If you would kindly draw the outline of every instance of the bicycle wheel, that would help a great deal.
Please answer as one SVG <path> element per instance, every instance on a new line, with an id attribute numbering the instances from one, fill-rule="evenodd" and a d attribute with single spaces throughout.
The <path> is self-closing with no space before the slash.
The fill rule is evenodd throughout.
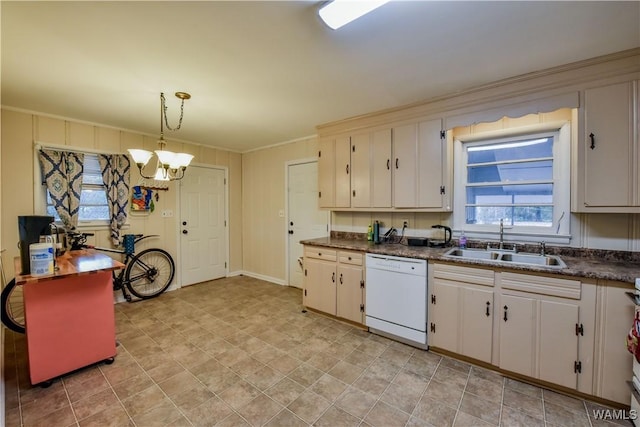
<path id="1" fill-rule="evenodd" d="M 124 276 L 124 281 L 128 289 L 134 296 L 144 299 L 152 298 L 164 292 L 169 286 L 175 274 L 175 265 L 173 260 L 169 253 L 164 250 L 155 248 L 151 248 L 143 251 L 133 257 L 127 265 Z"/>
<path id="2" fill-rule="evenodd" d="M 19 333 L 25 333 L 25 320 L 24 313 L 23 290 L 22 286 L 17 286 L 14 278 L 3 288 L 0 299 L 2 304 L 1 319 L 2 323 L 8 328 Z"/>

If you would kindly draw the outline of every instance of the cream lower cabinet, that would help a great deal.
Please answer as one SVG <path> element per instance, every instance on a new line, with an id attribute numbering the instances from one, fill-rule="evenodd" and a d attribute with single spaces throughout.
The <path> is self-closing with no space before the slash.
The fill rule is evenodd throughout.
<path id="1" fill-rule="evenodd" d="M 631 397 L 631 391 L 627 384 L 632 375 L 633 356 L 628 351 L 625 344 L 625 339 L 631 328 L 635 310 L 635 306 L 632 300 L 627 296 L 625 292 L 635 292 L 632 284 L 609 281 L 599 281 L 597 289 L 596 330 L 597 328 L 595 352 L 596 375 L 594 379 L 594 394 L 599 397 L 618 402 L 629 404 Z"/>
<path id="2" fill-rule="evenodd" d="M 573 280 L 525 274 L 503 272 L 497 275 L 501 292 L 499 299 L 499 368 L 574 389 L 578 387 L 578 376 L 584 367 L 579 352 L 579 343 L 580 333 L 584 334 L 584 327 L 581 323 L 580 310 L 582 285 L 579 280 Z M 585 355 L 590 361 L 591 357 Z"/>
<path id="3" fill-rule="evenodd" d="M 357 323 L 364 323 L 364 275 L 363 256 L 361 252 L 335 250 L 310 246 L 305 246 L 304 255 L 304 276 L 303 305 L 310 308 Z"/>
<path id="4" fill-rule="evenodd" d="M 429 345 L 460 354 L 475 359 L 490 363 L 492 359 L 492 346 L 494 307 L 494 272 L 490 270 L 443 264 L 432 264 L 430 268 L 429 325 Z"/>

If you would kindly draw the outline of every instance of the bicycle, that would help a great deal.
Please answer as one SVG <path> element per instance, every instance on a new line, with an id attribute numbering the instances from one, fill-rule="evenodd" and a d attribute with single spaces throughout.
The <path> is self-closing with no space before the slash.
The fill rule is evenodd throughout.
<path id="1" fill-rule="evenodd" d="M 134 248 L 135 244 L 146 238 L 157 237 L 157 235 L 133 235 L 133 244 L 125 245 L 125 249 L 116 249 L 92 246 L 87 244 L 87 237 L 94 235 L 90 233 L 67 232 L 68 238 L 71 243 L 71 250 L 86 249 L 95 249 L 101 251 L 121 254 L 125 256 L 124 262 L 125 268 L 112 273 L 114 291 L 121 290 L 124 298 L 128 302 L 132 301 L 131 295 L 143 300 L 153 298 L 164 292 L 169 286 L 175 274 L 175 264 L 173 259 L 167 251 L 159 248 L 148 248 L 136 254 Z M 13 331 L 20 333 L 25 333 L 24 309 L 22 297 L 22 287 L 15 284 L 15 278 L 4 287 L 1 296 L 1 319 L 3 324 Z"/>

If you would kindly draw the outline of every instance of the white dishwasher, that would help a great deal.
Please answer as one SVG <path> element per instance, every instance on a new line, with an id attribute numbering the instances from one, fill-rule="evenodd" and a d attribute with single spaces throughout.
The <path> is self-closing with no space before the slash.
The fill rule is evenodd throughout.
<path id="1" fill-rule="evenodd" d="M 392 336 L 421 348 L 427 348 L 427 264 L 425 260 L 382 255 L 366 254 L 366 324 L 371 332 Z"/>

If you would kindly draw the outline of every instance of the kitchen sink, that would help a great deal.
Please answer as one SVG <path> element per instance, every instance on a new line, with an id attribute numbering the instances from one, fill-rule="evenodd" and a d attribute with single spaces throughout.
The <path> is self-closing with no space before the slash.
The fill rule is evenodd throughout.
<path id="1" fill-rule="evenodd" d="M 495 251 L 489 251 L 481 249 L 467 249 L 455 248 L 449 251 L 444 255 L 453 257 L 470 259 L 495 260 L 500 256 L 500 253 Z"/>
<path id="2" fill-rule="evenodd" d="M 503 264 L 522 265 L 534 265 L 560 269 L 566 268 L 566 264 L 557 256 L 553 255 L 544 255 L 532 253 L 520 253 L 508 252 L 497 250 L 471 249 L 453 248 L 446 252 L 444 256 L 461 259 L 476 260 L 485 260 L 492 261 Z"/>

